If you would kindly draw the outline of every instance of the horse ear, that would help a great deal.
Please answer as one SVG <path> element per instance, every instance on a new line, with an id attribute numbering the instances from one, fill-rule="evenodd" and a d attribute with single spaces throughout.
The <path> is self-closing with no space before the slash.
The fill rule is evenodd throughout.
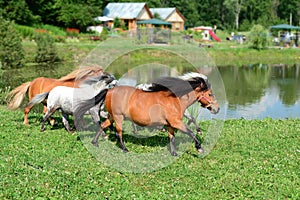
<path id="1" fill-rule="evenodd" d="M 202 90 L 206 88 L 206 84 L 202 82 L 201 82 L 200 86 L 200 90 Z"/>
<path id="2" fill-rule="evenodd" d="M 196 93 L 197 92 L 201 92 L 201 91 L 202 86 L 201 85 L 195 88 Z"/>

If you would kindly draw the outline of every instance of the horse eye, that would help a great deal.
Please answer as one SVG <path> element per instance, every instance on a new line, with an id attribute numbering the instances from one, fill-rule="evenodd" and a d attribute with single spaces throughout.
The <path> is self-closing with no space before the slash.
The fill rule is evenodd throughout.
<path id="1" fill-rule="evenodd" d="M 211 93 L 208 95 L 211 97 L 215 96 Z"/>

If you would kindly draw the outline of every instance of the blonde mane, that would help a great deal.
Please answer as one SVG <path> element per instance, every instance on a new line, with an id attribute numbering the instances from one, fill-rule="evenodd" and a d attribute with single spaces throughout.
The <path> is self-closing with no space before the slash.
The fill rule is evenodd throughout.
<path id="1" fill-rule="evenodd" d="M 59 80 L 62 81 L 66 81 L 73 80 L 80 81 L 90 76 L 95 76 L 99 74 L 99 73 L 103 73 L 103 69 L 99 66 L 96 65 L 92 66 L 81 66 L 80 68 L 73 71 L 67 75 L 60 78 Z"/>

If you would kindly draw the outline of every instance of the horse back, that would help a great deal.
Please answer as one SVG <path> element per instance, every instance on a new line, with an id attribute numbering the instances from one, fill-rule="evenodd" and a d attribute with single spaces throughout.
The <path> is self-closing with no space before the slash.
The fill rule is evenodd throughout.
<path id="1" fill-rule="evenodd" d="M 132 95 L 136 90 L 134 87 L 128 86 L 117 86 L 107 92 L 105 100 L 106 107 L 107 111 L 111 114 L 120 114 L 127 115 L 128 113 L 128 106 L 129 100 Z"/>
<path id="2" fill-rule="evenodd" d="M 39 77 L 39 78 L 34 79 L 31 83 L 29 90 L 29 99 L 32 99 L 35 95 L 46 92 L 50 92 L 54 87 L 58 86 L 77 87 L 74 80 L 65 81 L 61 81 L 57 79 L 43 77 Z"/>
<path id="3" fill-rule="evenodd" d="M 144 126 L 156 124 L 168 124 L 168 118 L 173 117 L 175 115 L 181 118 L 181 114 L 180 105 L 178 98 L 166 91 L 152 92 L 147 92 L 137 89 L 133 87 L 123 86 L 118 86 L 108 91 L 106 98 L 106 105 L 107 111 L 113 115 L 122 115 L 140 125 Z"/>

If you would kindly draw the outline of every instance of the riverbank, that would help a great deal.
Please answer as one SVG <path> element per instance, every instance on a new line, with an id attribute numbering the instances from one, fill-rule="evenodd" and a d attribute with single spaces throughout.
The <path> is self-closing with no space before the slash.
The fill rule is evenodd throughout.
<path id="1" fill-rule="evenodd" d="M 258 64 L 277 65 L 290 65 L 300 64 L 300 48 L 275 48 L 271 47 L 267 49 L 258 51 L 254 49 L 249 48 L 249 45 L 245 44 L 238 44 L 227 41 L 223 41 L 219 43 L 217 42 L 210 42 L 213 44 L 213 48 L 208 48 L 204 47 L 208 54 L 214 62 L 218 67 L 235 66 L 245 66 Z M 65 63 L 74 63 L 75 66 L 79 64 L 84 60 L 88 54 L 100 45 L 102 44 L 98 41 L 94 41 L 79 42 L 73 41 L 75 42 L 57 43 L 57 50 L 59 55 Z M 36 46 L 34 42 L 25 41 L 27 42 L 23 42 L 23 47 L 25 51 L 25 56 L 27 65 L 31 65 L 34 64 L 34 54 Z M 200 42 L 193 41 L 190 45 L 198 47 Z"/>
<path id="2" fill-rule="evenodd" d="M 45 132 L 40 133 L 40 122 L 42 114 L 30 114 L 31 126 L 24 126 L 22 122 L 23 112 L 19 110 L 13 112 L 0 105 L 1 148 L 0 153 L 0 199 L 19 199 L 38 198 L 71 199 L 75 198 L 86 199 L 120 199 L 138 199 L 142 198 L 153 199 L 185 198 L 190 199 L 229 199 L 233 198 L 276 199 L 299 199 L 299 185 L 298 166 L 300 121 L 299 119 L 274 120 L 270 119 L 258 120 L 226 120 L 218 141 L 211 153 L 204 158 L 199 158 L 192 142 L 186 152 L 174 162 L 162 169 L 149 173 L 133 173 L 121 172 L 109 166 L 105 165 L 90 154 L 82 143 L 77 133 L 69 134 L 65 131 L 62 124 L 52 129 L 48 124 Z M 130 148 L 130 153 L 159 149 L 163 145 L 169 145 L 166 133 L 160 133 L 161 139 L 149 138 L 130 140 L 130 133 L 124 132 L 125 144 Z M 110 144 L 115 145 L 114 135 L 112 134 Z M 177 133 L 178 138 L 181 133 Z"/>

